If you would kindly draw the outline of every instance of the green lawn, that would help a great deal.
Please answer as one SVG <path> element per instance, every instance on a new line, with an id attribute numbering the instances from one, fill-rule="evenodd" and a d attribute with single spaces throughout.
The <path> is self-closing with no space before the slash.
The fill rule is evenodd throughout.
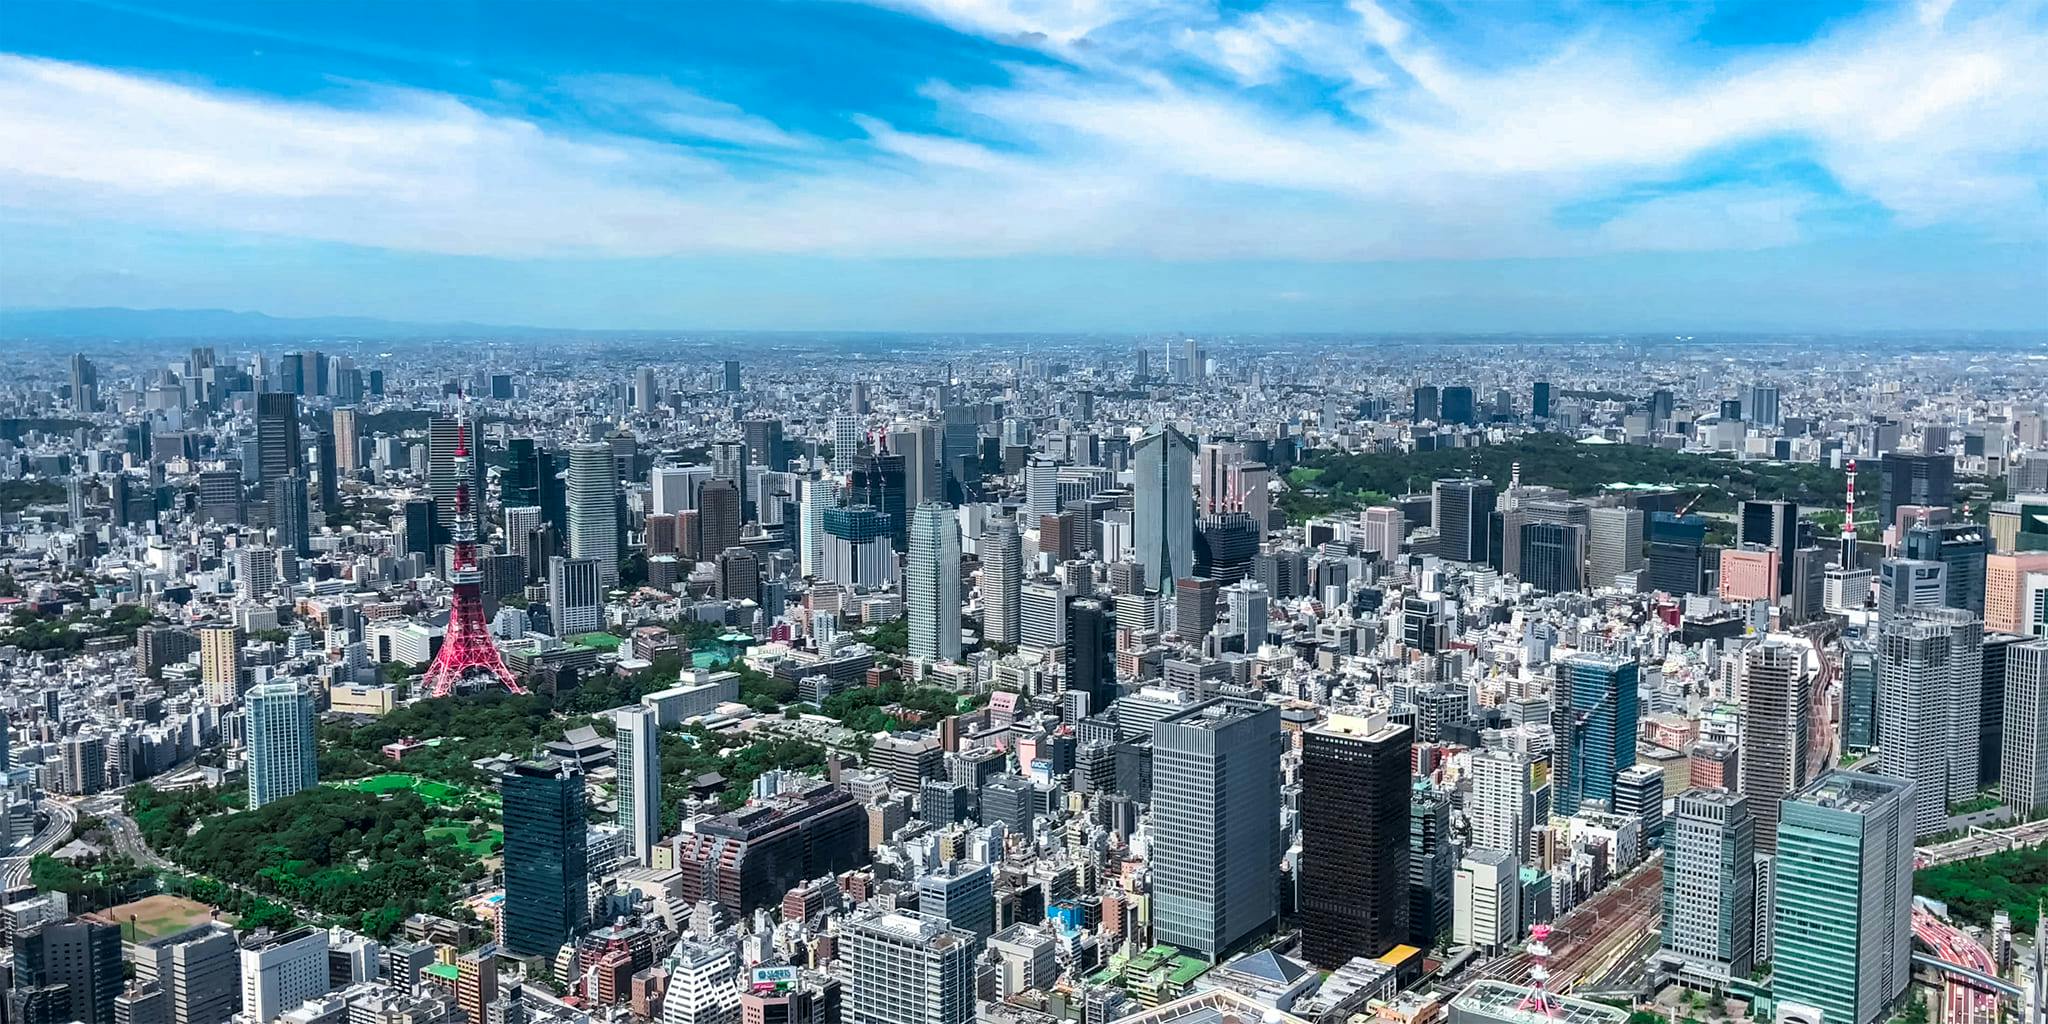
<path id="1" fill-rule="evenodd" d="M 429 804 L 447 807 L 473 802 L 485 806 L 498 806 L 493 794 L 477 794 L 463 787 L 404 773 L 385 773 L 358 780 L 350 784 L 359 791 L 379 796 L 402 791 L 413 791 Z"/>
<path id="2" fill-rule="evenodd" d="M 501 829 L 493 828 L 485 839 L 473 841 L 468 838 L 468 827 L 459 825 L 430 827 L 424 834 L 431 838 L 448 837 L 454 841 L 455 845 L 472 855 L 480 858 L 496 855 L 502 846 L 503 840 Z"/>

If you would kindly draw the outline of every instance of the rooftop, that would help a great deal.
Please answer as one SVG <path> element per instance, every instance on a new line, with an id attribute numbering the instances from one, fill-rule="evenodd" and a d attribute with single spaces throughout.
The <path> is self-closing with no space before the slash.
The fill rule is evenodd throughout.
<path id="1" fill-rule="evenodd" d="M 1622 1024 L 1630 1014 L 1624 1009 L 1561 995 L 1551 996 L 1558 1012 L 1553 1016 L 1517 1008 L 1534 991 L 1530 988 L 1497 981 L 1479 981 L 1452 998 L 1450 1005 L 1455 1020 L 1459 1011 L 1483 1015 L 1491 1019 L 1530 1024 Z"/>

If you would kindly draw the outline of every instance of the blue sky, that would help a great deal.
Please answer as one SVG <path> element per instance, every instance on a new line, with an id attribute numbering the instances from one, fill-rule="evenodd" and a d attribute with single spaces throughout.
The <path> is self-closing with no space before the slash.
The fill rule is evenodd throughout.
<path id="1" fill-rule="evenodd" d="M 1289 0 L 915 0 L 577 5 L 542 3 L 163 3 L 37 0 L 0 20 L 0 306 L 194 306 L 589 327 L 946 330 L 1291 331 L 2032 328 L 2048 324 L 2048 16 L 2040 2 L 1642 4 Z"/>

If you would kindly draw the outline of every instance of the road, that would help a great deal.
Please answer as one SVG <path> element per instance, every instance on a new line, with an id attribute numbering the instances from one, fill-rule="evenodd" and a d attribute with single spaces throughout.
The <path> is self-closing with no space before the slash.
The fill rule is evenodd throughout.
<path id="1" fill-rule="evenodd" d="M 1912 917 L 1914 936 L 1945 962 L 1994 977 L 2000 976 L 1997 964 L 1980 943 L 1922 906 L 1915 905 Z M 1982 991 L 1960 978 L 1950 976 L 1945 986 L 1943 1024 L 1993 1024 L 1998 1018 L 1998 998 L 1996 994 Z"/>
<path id="2" fill-rule="evenodd" d="M 8 888 L 18 887 L 27 883 L 33 858 L 56 849 L 65 842 L 78 816 L 76 808 L 67 802 L 47 797 L 39 805 L 45 813 L 44 828 L 35 835 L 19 854 L 0 859 L 5 864 L 4 879 Z"/>
<path id="3" fill-rule="evenodd" d="M 2048 818 L 1999 829 L 1974 829 L 1970 835 L 1935 845 L 1919 847 L 1916 852 L 1916 867 L 1927 867 L 1985 856 L 2002 850 L 2041 845 L 2048 842 Z"/>
<path id="4" fill-rule="evenodd" d="M 1661 927 L 1662 897 L 1662 852 L 1653 855 L 1645 864 L 1564 915 L 1557 923 L 1548 944 L 1552 951 L 1549 964 L 1552 990 L 1565 994 L 1588 982 L 1600 982 L 1627 971 L 1630 955 L 1646 950 L 1644 936 L 1655 936 Z M 1479 978 L 1525 984 L 1533 961 L 1523 951 L 1495 959 L 1480 969 Z"/>

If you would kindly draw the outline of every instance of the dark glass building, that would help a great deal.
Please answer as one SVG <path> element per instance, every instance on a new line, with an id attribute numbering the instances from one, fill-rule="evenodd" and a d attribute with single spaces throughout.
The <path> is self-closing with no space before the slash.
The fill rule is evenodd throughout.
<path id="1" fill-rule="evenodd" d="M 1467 386 L 1453 386 L 1443 388 L 1441 392 L 1442 419 L 1444 423 L 1470 425 L 1477 423 L 1473 389 Z"/>
<path id="2" fill-rule="evenodd" d="M 1115 611 L 1104 602 L 1093 598 L 1072 598 L 1067 605 L 1068 623 L 1066 653 L 1066 673 L 1068 690 L 1088 693 L 1090 714 L 1104 712 L 1119 695 L 1115 669 Z"/>
<path id="3" fill-rule="evenodd" d="M 1946 509 L 1952 505 L 1954 461 L 1950 456 L 1887 452 L 1880 459 L 1880 502 L 1881 524 L 1894 524 L 1898 508 L 1906 504 Z"/>
<path id="4" fill-rule="evenodd" d="M 1304 957 L 1315 966 L 1333 969 L 1356 957 L 1377 957 L 1408 938 L 1410 905 L 1411 728 L 1384 719 L 1337 715 L 1303 733 L 1301 797 L 1301 907 Z"/>
<path id="5" fill-rule="evenodd" d="M 1648 526 L 1649 549 L 1647 559 L 1650 588 L 1677 596 L 1700 592 L 1705 561 L 1706 519 L 1695 515 L 1678 515 L 1667 512 L 1652 512 Z"/>
<path id="6" fill-rule="evenodd" d="M 1916 523 L 1906 531 L 1903 552 L 1905 558 L 1941 562 L 1946 566 L 1944 606 L 1965 610 L 1981 616 L 1984 610 L 1985 580 L 1989 541 L 1986 529 L 1972 522 L 1948 522 L 1944 523 Z"/>
<path id="7" fill-rule="evenodd" d="M 516 764 L 501 781 L 505 890 L 503 936 L 505 947 L 516 955 L 551 956 L 585 925 L 588 873 L 584 780 L 579 768 L 552 756 Z"/>
<path id="8" fill-rule="evenodd" d="M 1195 542 L 1195 575 L 1214 579 L 1221 587 L 1237 583 L 1248 574 L 1259 547 L 1258 531 L 1250 515 L 1242 512 L 1229 512 L 1205 516 L 1198 521 Z"/>

